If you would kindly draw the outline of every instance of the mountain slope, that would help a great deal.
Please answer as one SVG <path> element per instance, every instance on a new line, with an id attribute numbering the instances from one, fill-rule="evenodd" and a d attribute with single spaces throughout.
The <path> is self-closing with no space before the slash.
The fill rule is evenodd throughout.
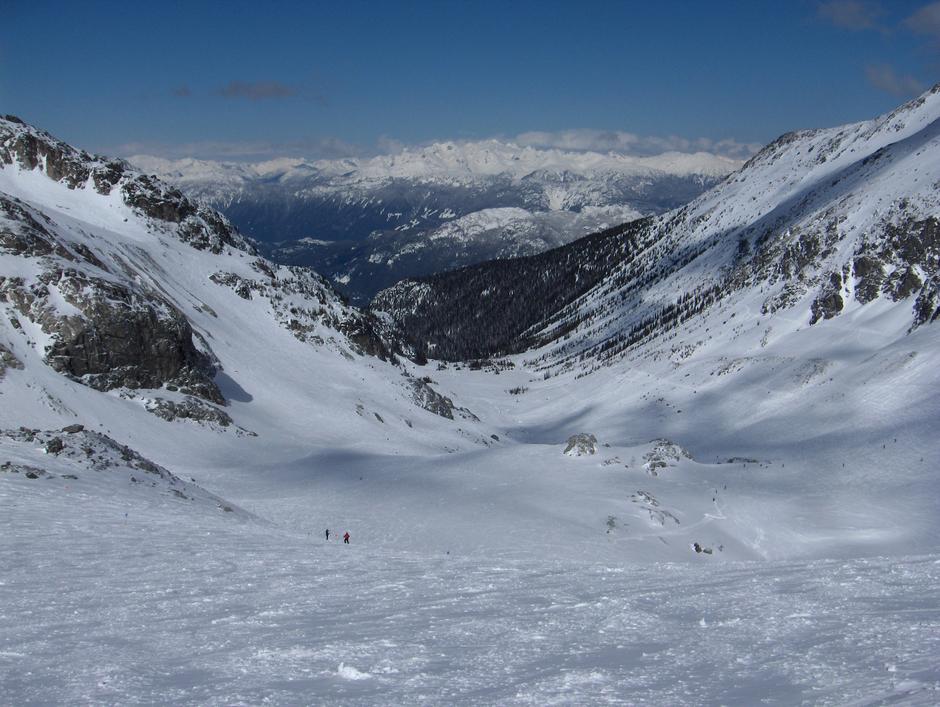
<path id="1" fill-rule="evenodd" d="M 937 596 L 940 534 L 940 331 L 929 308 L 936 192 L 935 92 L 880 121 L 799 136 L 767 149 L 749 168 L 683 211 L 617 228 L 523 262 L 465 269 L 449 291 L 447 275 L 424 293 L 442 299 L 455 292 L 476 307 L 450 304 L 449 343 L 475 346 L 465 317 L 516 306 L 504 322 L 521 328 L 482 342 L 486 352 L 522 337 L 541 348 L 481 364 L 392 362 L 395 329 L 387 311 L 370 317 L 346 306 L 315 274 L 259 259 L 223 219 L 118 163 L 83 154 L 20 122 L 0 121 L 0 290 L 0 680 L 9 703 L 178 703 L 309 702 L 311 694 L 334 703 L 542 704 L 555 702 L 754 703 L 771 694 L 790 701 L 936 703 L 940 626 Z M 396 307 L 409 314 L 430 305 L 403 296 Z M 334 540 L 348 529 L 351 545 Z"/>
<path id="2" fill-rule="evenodd" d="M 733 214 L 769 188 L 759 180 L 763 156 L 720 189 L 747 189 L 742 200 L 708 194 L 687 209 L 625 225 L 536 257 L 461 270 L 457 299 L 446 297 L 451 274 L 401 289 L 386 311 L 367 316 L 343 304 L 316 274 L 259 259 L 235 232 L 191 231 L 213 216 L 153 179 L 143 191 L 138 173 L 123 172 L 106 195 L 95 188 L 94 171 L 107 161 L 84 155 L 33 129 L 7 120 L 4 144 L 12 159 L 0 169 L 0 188 L 9 204 L 2 258 L 6 317 L 2 323 L 2 427 L 56 429 L 77 421 L 109 435 L 183 477 L 189 476 L 258 515 L 303 528 L 311 516 L 350 520 L 376 544 L 488 553 L 510 531 L 514 551 L 538 555 L 687 559 L 703 547 L 731 559 L 891 553 L 929 546 L 938 535 L 932 481 L 922 470 L 938 454 L 929 432 L 937 415 L 935 369 L 936 327 L 915 327 L 914 293 L 897 301 L 891 289 L 853 311 L 810 323 L 814 291 L 790 307 L 761 310 L 778 287 L 809 282 L 815 265 L 790 276 L 779 265 L 793 258 L 756 242 L 747 259 L 773 252 L 766 269 L 781 281 L 748 279 L 720 258 L 744 258 L 737 234 L 710 249 L 681 241 L 693 231 L 670 231 L 713 203 Z M 394 356 L 396 310 L 416 317 L 408 327 L 424 326 L 413 351 L 418 355 L 485 355 L 511 344 L 519 354 L 472 370 L 438 361 L 433 372 Z M 635 322 L 660 311 L 668 295 L 687 308 L 634 331 Z M 563 455 L 569 439 L 598 439 L 584 459 Z M 825 484 L 806 485 L 820 466 L 832 470 Z M 71 183 L 59 152 L 81 166 Z M 695 294 L 697 268 L 704 288 L 720 283 L 713 295 Z M 444 305 L 447 328 L 426 313 Z M 673 291 L 671 278 L 686 278 L 683 292 Z"/>
<path id="3" fill-rule="evenodd" d="M 491 263 L 399 285 L 377 296 L 374 308 L 402 325 L 418 344 L 445 357 L 494 356 L 536 345 L 540 348 L 512 356 L 517 365 L 540 371 L 544 380 L 515 390 L 521 401 L 508 408 L 529 441 L 545 441 L 564 428 L 611 440 L 667 438 L 715 467 L 696 478 L 718 504 L 727 489 L 716 473 L 724 464 L 741 465 L 743 474 L 727 484 L 767 482 L 760 492 L 752 487 L 748 498 L 761 497 L 762 511 L 726 508 L 706 513 L 708 528 L 729 523 L 749 538 L 745 544 L 769 554 L 844 543 L 859 548 L 913 547 L 939 533 L 931 518 L 938 512 L 935 467 L 940 450 L 931 430 L 940 418 L 937 305 L 940 88 L 887 115 L 851 126 L 783 136 L 722 184 L 680 210 L 612 232 L 633 235 L 619 249 L 602 239 L 586 239 L 540 256 L 545 272 L 564 272 L 572 249 L 602 271 L 584 292 L 565 286 L 555 289 L 526 276 L 528 260 Z M 661 511 L 672 492 L 659 479 L 643 490 L 658 499 L 649 510 Z M 621 453 L 610 454 L 632 467 Z"/>
<path id="4" fill-rule="evenodd" d="M 606 274 L 594 288 L 558 304 L 550 315 L 517 321 L 513 335 L 492 341 L 471 355 L 489 355 L 518 351 L 530 341 L 557 341 L 542 354 L 544 362 L 573 366 L 582 358 L 609 360 L 672 331 L 678 325 L 720 304 L 730 312 L 744 300 L 765 315 L 776 313 L 807 325 L 858 311 L 863 316 L 891 303 L 903 303 L 909 329 L 936 319 L 938 300 L 938 171 L 940 100 L 935 90 L 879 119 L 850 126 L 785 135 L 764 149 L 732 177 L 688 205 L 654 220 L 641 238 L 603 258 Z M 414 283 L 405 282 L 378 296 L 375 305 L 412 330 L 416 339 L 444 347 L 442 355 L 462 355 L 469 347 L 460 341 L 478 341 L 489 320 L 455 316 L 446 307 L 466 297 L 461 272 Z M 482 290 L 497 293 L 486 304 L 494 312 L 511 312 L 517 298 L 542 300 L 525 278 L 515 282 L 516 266 L 492 263 L 473 270 Z M 405 306 L 405 291 L 421 288 L 426 294 L 415 306 Z M 545 263 L 566 260 L 565 249 L 544 254 Z M 671 345 L 679 349 L 702 344 L 688 335 Z"/>
<path id="5" fill-rule="evenodd" d="M 545 342 L 538 332 L 538 325 L 605 280 L 613 265 L 629 257 L 649 236 L 651 219 L 642 219 L 588 236 L 556 249 L 528 257 L 493 261 L 431 276 L 421 280 L 405 280 L 378 294 L 371 304 L 373 311 L 391 316 L 408 334 L 414 347 L 426 355 L 450 361 L 457 361 L 520 353 L 539 346 Z"/>
<path id="6" fill-rule="evenodd" d="M 432 416 L 418 406 L 435 400 L 433 389 L 395 365 L 397 343 L 381 322 L 345 304 L 323 279 L 306 269 L 275 265 L 259 256 L 223 217 L 158 181 L 135 172 L 125 164 L 82 153 L 17 120 L 0 120 L 0 293 L 3 305 L 0 333 L 5 426 L 56 427 L 77 421 L 98 428 L 94 420 L 127 423 L 139 435 L 152 424 L 170 435 L 186 430 L 248 439 L 266 427 L 282 428 L 285 411 L 299 414 L 320 399 L 372 379 L 375 391 L 348 394 L 343 411 L 333 413 L 351 430 L 367 423 L 366 414 L 394 418 Z M 300 385 L 291 379 L 319 371 L 333 372 Z M 369 400 L 381 400 L 382 412 Z"/>

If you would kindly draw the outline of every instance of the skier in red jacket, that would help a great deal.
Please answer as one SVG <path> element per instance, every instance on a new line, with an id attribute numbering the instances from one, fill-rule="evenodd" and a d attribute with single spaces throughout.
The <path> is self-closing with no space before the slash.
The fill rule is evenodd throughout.
<path id="1" fill-rule="evenodd" d="M 350 535 L 348 531 L 344 533 L 344 542 L 345 544 L 349 544 L 350 539 Z"/>

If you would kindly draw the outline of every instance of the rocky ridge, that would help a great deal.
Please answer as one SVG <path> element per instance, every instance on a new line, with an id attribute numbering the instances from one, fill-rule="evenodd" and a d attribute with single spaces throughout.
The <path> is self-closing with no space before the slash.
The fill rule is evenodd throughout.
<path id="1" fill-rule="evenodd" d="M 260 298 L 270 306 L 272 316 L 297 339 L 315 346 L 330 346 L 353 353 L 394 359 L 394 345 L 381 337 L 379 321 L 346 305 L 321 277 L 303 268 L 278 266 L 259 257 L 254 247 L 223 216 L 153 177 L 139 173 L 124 162 L 88 155 L 9 115 L 0 120 L 0 257 L 6 256 L 0 276 L 0 300 L 11 331 L 26 339 L 52 369 L 97 390 L 165 388 L 224 406 L 226 400 L 214 380 L 221 368 L 206 330 L 193 329 L 193 314 L 218 316 L 210 305 L 185 291 L 172 292 L 166 287 L 173 274 L 159 259 L 171 246 L 203 253 L 219 268 L 209 280 L 243 299 Z M 34 206 L 28 198 L 55 188 L 62 208 L 53 215 Z M 112 234 L 127 232 L 125 237 L 101 237 L 87 228 L 92 223 Z M 16 356 L 4 348 L 4 367 L 15 366 Z"/>

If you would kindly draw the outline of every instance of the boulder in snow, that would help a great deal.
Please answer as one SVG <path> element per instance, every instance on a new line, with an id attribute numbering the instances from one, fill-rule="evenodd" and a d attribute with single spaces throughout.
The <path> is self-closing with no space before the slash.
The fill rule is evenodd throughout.
<path id="1" fill-rule="evenodd" d="M 597 439 L 595 435 L 586 433 L 579 433 L 568 437 L 567 445 L 563 453 L 569 456 L 580 456 L 593 455 L 597 453 Z"/>

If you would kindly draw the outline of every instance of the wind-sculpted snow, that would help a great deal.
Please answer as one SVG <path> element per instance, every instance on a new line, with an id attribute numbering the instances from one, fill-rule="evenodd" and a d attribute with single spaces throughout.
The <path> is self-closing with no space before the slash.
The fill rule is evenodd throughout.
<path id="1" fill-rule="evenodd" d="M 68 703 L 172 704 L 293 703 L 368 704 L 753 704 L 770 699 L 785 703 L 935 705 L 940 689 L 940 560 L 936 555 L 843 561 L 640 565 L 515 559 L 376 551 L 362 545 L 354 532 L 351 546 L 274 527 L 231 522 L 227 514 L 189 515 L 180 498 L 142 505 L 121 494 L 105 502 L 79 491 L 53 492 L 53 482 L 16 480 L 24 491 L 13 494 L 14 485 L 0 485 L 5 533 L 0 538 L 0 561 L 8 570 L 0 581 L 0 676 L 4 701 L 11 704 Z"/>

